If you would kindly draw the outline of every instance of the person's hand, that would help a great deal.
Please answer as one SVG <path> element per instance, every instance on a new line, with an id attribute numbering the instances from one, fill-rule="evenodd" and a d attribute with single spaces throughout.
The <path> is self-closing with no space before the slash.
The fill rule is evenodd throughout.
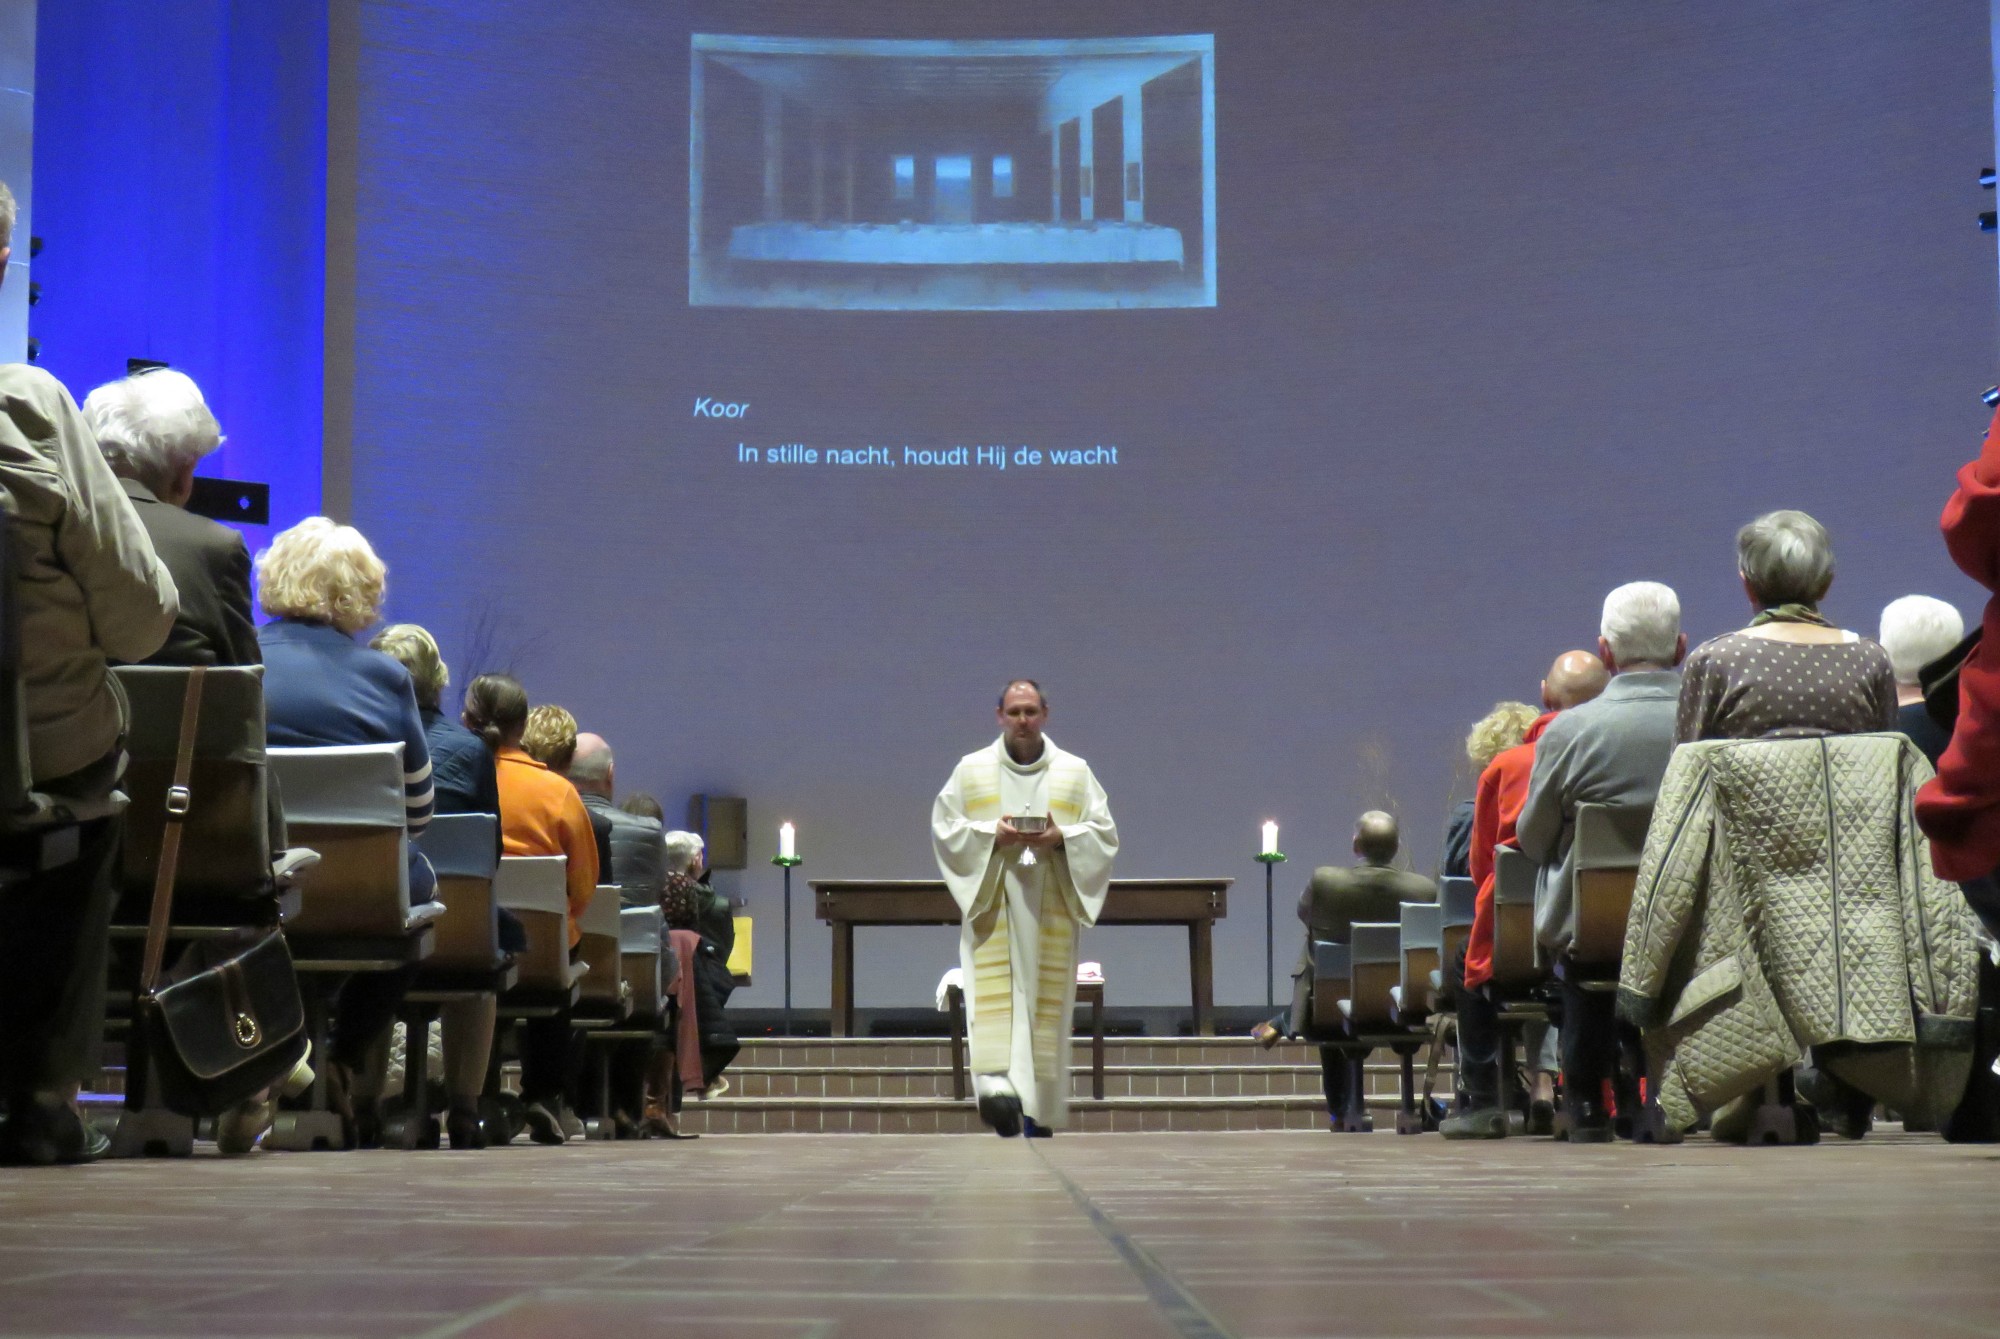
<path id="1" fill-rule="evenodd" d="M 1003 847 L 1011 845 L 1026 844 L 1029 840 L 1028 834 L 1023 833 L 1013 827 L 1009 817 L 1003 816 L 997 824 L 995 834 L 996 846 Z"/>
<path id="2" fill-rule="evenodd" d="M 1060 828 L 1050 822 L 1042 831 L 1034 833 L 1018 833 L 1019 841 L 1033 849 L 1052 849 L 1062 845 L 1063 840 Z"/>

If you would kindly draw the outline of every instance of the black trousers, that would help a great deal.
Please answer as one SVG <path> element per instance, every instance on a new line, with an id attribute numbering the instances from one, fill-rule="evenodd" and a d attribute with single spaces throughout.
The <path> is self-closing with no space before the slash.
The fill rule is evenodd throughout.
<path id="1" fill-rule="evenodd" d="M 1346 1049 L 1323 1045 L 1319 1048 L 1322 1072 L 1322 1085 L 1330 1117 L 1341 1117 L 1349 1101 L 1350 1059 Z"/>
<path id="2" fill-rule="evenodd" d="M 390 971 L 355 973 L 339 987 L 331 1022 L 329 1044 L 332 1059 L 355 1071 L 367 1063 L 369 1049 L 386 1036 L 419 969 L 414 962 Z"/>
<path id="3" fill-rule="evenodd" d="M 36 1092 L 62 1092 L 94 1082 L 100 1072 L 110 922 L 123 826 L 122 816 L 102 818 L 81 826 L 79 859 L 54 869 L 32 873 L 0 890 L 0 946 L 9 960 L 0 977 L 0 1089 L 11 1101 Z"/>
<path id="4" fill-rule="evenodd" d="M 1497 1008 L 1483 990 L 1466 987 L 1464 981 L 1465 949 L 1461 946 L 1453 955 L 1446 972 L 1447 983 L 1455 1000 L 1460 1067 L 1466 1090 L 1468 1107 L 1474 1111 L 1500 1106 L 1499 1058 L 1502 1033 Z"/>
<path id="5" fill-rule="evenodd" d="M 517 1035 L 521 1066 L 522 1099 L 526 1102 L 552 1104 L 574 1092 L 580 1073 L 583 1056 L 580 1041 L 571 1023 L 571 1012 L 567 1008 L 552 1016 L 522 1020 L 518 1027 Z"/>
<path id="6" fill-rule="evenodd" d="M 1565 1104 L 1585 1103 L 1602 1108 L 1605 1081 L 1616 1078 L 1620 1043 L 1619 1025 L 1615 1013 L 1615 993 L 1608 991 L 1590 991 L 1565 979 L 1562 988 L 1562 1019 L 1560 1042 Z"/>

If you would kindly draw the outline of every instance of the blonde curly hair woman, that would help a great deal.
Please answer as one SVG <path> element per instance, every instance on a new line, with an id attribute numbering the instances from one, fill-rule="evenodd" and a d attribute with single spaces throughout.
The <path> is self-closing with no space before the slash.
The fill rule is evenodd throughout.
<path id="1" fill-rule="evenodd" d="M 1475 779 L 1498 754 L 1521 743 L 1526 733 L 1540 714 L 1533 706 L 1521 701 L 1504 701 L 1497 704 L 1471 728 L 1465 740 L 1465 752 Z M 1469 877 L 1469 858 L 1474 802 L 1469 795 L 1454 807 L 1447 828 L 1444 858 L 1440 873 L 1442 877 Z"/>

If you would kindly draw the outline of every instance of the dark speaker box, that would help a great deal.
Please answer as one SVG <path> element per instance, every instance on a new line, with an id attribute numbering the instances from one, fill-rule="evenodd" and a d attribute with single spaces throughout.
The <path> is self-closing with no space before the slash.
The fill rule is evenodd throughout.
<path id="1" fill-rule="evenodd" d="M 710 869 L 744 870 L 748 863 L 748 828 L 747 799 L 736 797 L 696 794 L 689 799 L 687 827 L 703 837 Z"/>

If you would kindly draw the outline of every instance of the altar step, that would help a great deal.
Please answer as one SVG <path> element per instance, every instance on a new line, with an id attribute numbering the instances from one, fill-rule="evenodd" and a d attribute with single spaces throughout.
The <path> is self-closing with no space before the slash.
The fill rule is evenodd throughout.
<path id="1" fill-rule="evenodd" d="M 985 1133 L 971 1101 L 953 1099 L 949 1044 L 942 1040 L 765 1038 L 748 1041 L 730 1071 L 731 1091 L 716 1100 L 687 1102 L 681 1124 L 690 1133 Z M 1080 1132 L 1233 1131 L 1323 1128 L 1326 1118 L 1317 1048 L 1289 1042 L 1266 1052 L 1249 1038 L 1125 1038 L 1106 1039 L 1106 1099 L 1091 1099 L 1090 1044 L 1081 1038 L 1072 1052 L 1071 1128 Z M 1368 1102 L 1385 1125 L 1393 1121 L 1399 1068 L 1385 1052 L 1368 1064 Z"/>

